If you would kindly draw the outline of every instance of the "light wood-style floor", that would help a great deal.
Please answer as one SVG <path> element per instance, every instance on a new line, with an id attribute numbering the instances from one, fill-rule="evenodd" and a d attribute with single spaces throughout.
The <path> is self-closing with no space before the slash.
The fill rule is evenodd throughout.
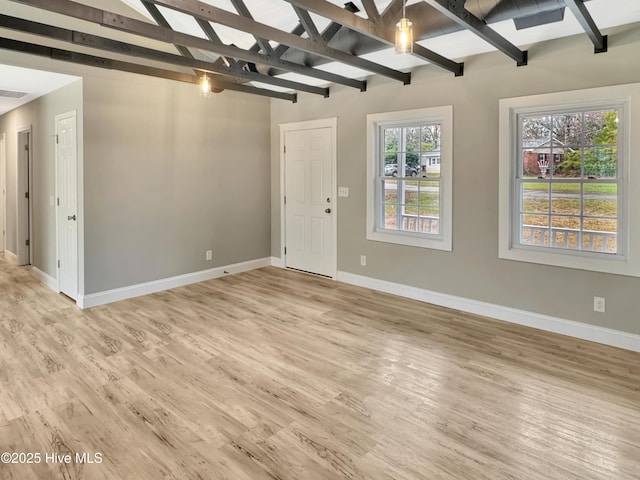
<path id="1" fill-rule="evenodd" d="M 25 269 L 11 266 L 0 258 L 0 452 L 41 453 L 43 463 L 27 465 L 0 464 L 0 479 L 151 479 L 311 480 L 318 479 L 473 479 L 640 479 L 640 355 L 474 316 L 294 272 L 267 268 L 85 311 L 43 286 Z M 102 454 L 102 464 L 45 463 L 46 454 Z"/>

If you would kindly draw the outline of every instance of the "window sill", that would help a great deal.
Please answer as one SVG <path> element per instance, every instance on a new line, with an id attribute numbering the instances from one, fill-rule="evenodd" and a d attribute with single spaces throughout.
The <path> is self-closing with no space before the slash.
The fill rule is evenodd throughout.
<path id="1" fill-rule="evenodd" d="M 451 241 L 446 239 L 441 235 L 428 235 L 417 233 L 401 231 L 381 230 L 381 229 L 367 233 L 367 240 L 424 248 L 445 251 L 452 251 Z"/>
<path id="2" fill-rule="evenodd" d="M 635 265 L 622 255 L 567 251 L 546 251 L 539 249 L 524 247 L 512 247 L 506 248 L 501 246 L 499 252 L 500 259 L 554 266 L 589 271 L 630 276 L 640 276 L 640 268 Z"/>

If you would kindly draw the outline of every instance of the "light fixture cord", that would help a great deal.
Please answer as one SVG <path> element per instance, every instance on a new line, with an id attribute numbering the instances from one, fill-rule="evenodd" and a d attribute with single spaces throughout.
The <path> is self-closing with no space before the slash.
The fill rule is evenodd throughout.
<path id="1" fill-rule="evenodd" d="M 406 18 L 406 0 L 403 0 L 403 4 L 402 15 L 403 18 Z"/>

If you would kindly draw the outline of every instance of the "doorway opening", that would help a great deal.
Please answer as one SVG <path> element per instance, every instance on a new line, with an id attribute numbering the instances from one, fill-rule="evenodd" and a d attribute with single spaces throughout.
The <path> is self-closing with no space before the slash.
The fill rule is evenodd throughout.
<path id="1" fill-rule="evenodd" d="M 31 243 L 32 221 L 31 183 L 32 161 L 31 127 L 18 130 L 17 135 L 17 164 L 16 175 L 17 179 L 16 218 L 16 253 L 18 265 L 32 265 L 32 247 Z"/>

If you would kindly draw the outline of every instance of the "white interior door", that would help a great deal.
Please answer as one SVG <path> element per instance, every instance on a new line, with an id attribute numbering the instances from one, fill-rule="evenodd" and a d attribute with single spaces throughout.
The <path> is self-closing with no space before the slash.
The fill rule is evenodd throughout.
<path id="1" fill-rule="evenodd" d="M 317 128 L 313 129 L 286 131 L 284 137 L 285 151 L 285 266 L 288 267 L 331 277 L 335 275 L 335 263 L 334 218 L 335 214 L 333 184 L 333 132 L 331 128 Z"/>
<path id="2" fill-rule="evenodd" d="M 58 290 L 75 300 L 78 292 L 78 251 L 77 172 L 77 140 L 76 111 L 56 116 L 55 122 L 56 140 L 56 186 L 57 198 L 56 202 L 57 218 L 58 278 Z"/>
<path id="3" fill-rule="evenodd" d="M 6 245 L 6 171 L 6 149 L 5 134 L 1 132 L 0 137 L 0 226 L 1 230 L 0 239 L 0 252 L 4 252 Z"/>
<path id="4" fill-rule="evenodd" d="M 18 132 L 17 155 L 17 185 L 16 214 L 17 244 L 16 248 L 17 260 L 18 265 L 26 265 L 30 264 L 30 182 L 30 130 L 23 130 Z"/>

